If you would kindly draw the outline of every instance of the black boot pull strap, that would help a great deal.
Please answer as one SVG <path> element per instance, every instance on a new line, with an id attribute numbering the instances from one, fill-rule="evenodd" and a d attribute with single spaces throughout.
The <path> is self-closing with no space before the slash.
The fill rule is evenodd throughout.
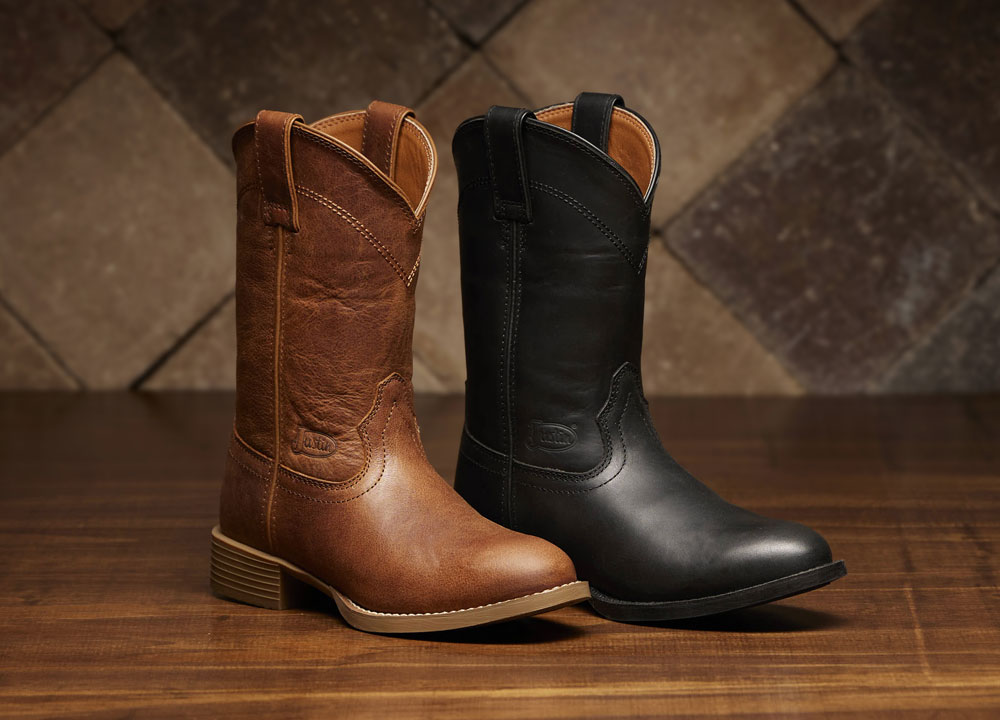
<path id="1" fill-rule="evenodd" d="M 499 220 L 510 220 L 523 223 L 531 221 L 530 181 L 526 166 L 523 142 L 524 125 L 526 118 L 535 116 L 525 109 L 496 106 L 492 106 L 485 116 L 485 135 L 494 200 L 494 217 Z"/>
<path id="2" fill-rule="evenodd" d="M 597 146 L 601 151 L 606 153 L 608 149 L 608 141 L 613 111 L 614 107 L 624 107 L 624 100 L 620 95 L 586 92 L 581 92 L 574 101 L 573 108 L 571 131 Z"/>

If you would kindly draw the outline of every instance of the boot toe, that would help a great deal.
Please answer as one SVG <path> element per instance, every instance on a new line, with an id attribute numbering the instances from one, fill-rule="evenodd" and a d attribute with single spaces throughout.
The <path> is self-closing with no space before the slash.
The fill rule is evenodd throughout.
<path id="1" fill-rule="evenodd" d="M 489 589 L 487 603 L 500 601 L 533 594 L 577 581 L 576 571 L 572 561 L 566 553 L 547 541 L 537 537 L 511 532 L 506 542 L 494 544 L 480 553 L 476 563 L 478 574 L 481 578 L 481 587 Z"/>
<path id="2" fill-rule="evenodd" d="M 814 530 L 798 523 L 782 521 L 773 521 L 769 526 L 754 534 L 744 542 L 738 543 L 732 548 L 728 559 L 733 567 L 742 569 L 744 586 L 754 585 L 800 573 L 832 562 L 832 553 L 826 540 Z"/>

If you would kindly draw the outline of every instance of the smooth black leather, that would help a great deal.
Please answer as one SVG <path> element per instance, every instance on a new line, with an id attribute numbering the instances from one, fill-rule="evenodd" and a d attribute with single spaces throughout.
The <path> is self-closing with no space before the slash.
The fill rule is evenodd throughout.
<path id="1" fill-rule="evenodd" d="M 616 95 L 588 92 L 581 92 L 574 101 L 571 123 L 571 132 L 589 141 L 604 153 L 608 152 L 608 142 L 614 107 L 624 107 L 624 100 L 620 95 Z"/>
<path id="2" fill-rule="evenodd" d="M 640 116 L 624 109 L 620 97 L 585 94 L 574 103 L 573 132 L 539 120 L 523 109 L 496 108 L 459 126 L 452 145 L 460 182 L 459 218 L 467 374 L 466 417 L 455 487 L 480 513 L 513 529 L 544 537 L 564 549 L 574 560 L 580 577 L 607 596 L 633 602 L 663 602 L 713 596 L 755 586 L 832 562 L 830 548 L 820 535 L 800 524 L 766 518 L 728 503 L 690 475 L 664 449 L 650 419 L 640 377 L 644 287 L 652 199 L 659 168 L 659 149 L 654 133 Z M 614 108 L 620 108 L 649 131 L 655 152 L 652 180 L 643 188 L 605 152 Z"/>

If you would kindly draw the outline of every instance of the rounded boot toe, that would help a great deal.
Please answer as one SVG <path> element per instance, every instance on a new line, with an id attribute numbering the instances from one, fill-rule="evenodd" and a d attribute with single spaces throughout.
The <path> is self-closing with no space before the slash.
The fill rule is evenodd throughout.
<path id="1" fill-rule="evenodd" d="M 484 588 L 489 587 L 487 602 L 496 602 L 530 595 L 577 581 L 576 570 L 569 556 L 555 545 L 541 538 L 508 531 L 504 542 L 497 542 L 482 550 L 475 560 Z"/>
<path id="2" fill-rule="evenodd" d="M 751 586 L 791 576 L 832 562 L 832 553 L 827 541 L 818 533 L 810 528 L 795 522 L 772 520 L 751 537 L 733 547 L 728 558 L 742 579 L 741 586 Z"/>

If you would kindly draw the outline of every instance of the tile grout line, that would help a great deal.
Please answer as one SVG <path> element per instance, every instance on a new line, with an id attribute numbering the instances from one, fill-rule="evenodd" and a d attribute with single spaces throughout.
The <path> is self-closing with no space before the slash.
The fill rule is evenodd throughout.
<path id="1" fill-rule="evenodd" d="M 802 104 L 820 87 L 830 79 L 843 64 L 847 64 L 847 59 L 842 54 L 839 47 L 799 6 L 796 0 L 786 0 L 786 4 L 798 15 L 802 16 L 804 21 L 835 54 L 835 59 L 828 70 L 820 75 L 813 84 L 792 100 L 767 128 L 749 141 L 739 154 L 717 171 L 707 183 L 660 225 L 657 229 L 665 240 L 669 228 L 682 216 L 706 198 L 711 190 L 717 188 L 721 178 L 736 167 L 753 147 L 799 109 Z M 671 255 L 675 254 L 664 240 L 664 244 Z"/>
<path id="2" fill-rule="evenodd" d="M 109 28 L 104 25 L 93 12 L 92 8 L 82 2 L 77 2 L 78 6 L 96 28 L 108 37 L 114 47 L 117 47 L 117 37 L 139 9 L 138 7 L 129 12 L 120 26 L 116 29 Z"/>
<path id="3" fill-rule="evenodd" d="M 7 143 L 0 147 L 0 157 L 4 156 L 17 146 L 54 112 L 82 85 L 93 76 L 106 61 L 115 54 L 116 48 L 113 44 L 108 50 L 96 58 L 66 90 L 33 117 L 29 125 L 22 131 L 18 133 Z"/>
<path id="4" fill-rule="evenodd" d="M 716 173 L 707 184 L 656 229 L 662 245 L 698 285 L 710 293 L 722 306 L 757 342 L 809 394 L 814 391 L 805 380 L 799 376 L 795 368 L 788 366 L 781 358 L 780 354 L 766 342 L 734 312 L 729 303 L 712 287 L 703 281 L 695 269 L 673 250 L 667 240 L 670 228 L 682 217 L 710 195 L 711 191 L 720 185 L 725 175 L 735 168 L 753 147 L 796 111 L 802 103 L 840 69 L 850 68 L 865 77 L 870 88 L 884 96 L 889 94 L 869 73 L 860 68 L 842 51 L 841 44 L 832 39 L 801 5 L 798 0 L 786 0 L 787 5 L 835 51 L 836 60 L 817 82 L 785 109 L 771 124 L 768 129 L 752 140 L 740 154 Z M 915 338 L 873 378 L 866 382 L 862 392 L 871 393 L 881 386 L 904 359 L 939 327 L 961 304 L 961 299 L 944 313 L 939 321 Z M 939 148 L 929 143 L 921 128 L 914 128 L 911 118 L 903 112 L 894 101 L 890 101 L 890 106 L 923 143 L 939 158 L 942 154 Z M 951 165 L 950 159 L 945 158 L 945 163 L 975 197 L 980 196 Z M 876 8 L 858 23 L 847 36 L 853 35 L 880 8 Z M 974 286 L 982 284 L 996 266 L 977 280 Z M 970 294 L 968 289 L 962 299 Z"/>
<path id="5" fill-rule="evenodd" d="M 463 55 L 458 61 L 448 68 L 425 89 L 412 104 L 412 108 L 417 108 L 426 103 L 433 94 L 443 86 L 467 63 L 476 56 L 484 57 L 482 50 L 484 44 L 515 15 L 523 8 L 526 3 L 522 3 L 516 7 L 497 23 L 483 39 L 477 43 L 465 35 L 461 30 L 446 14 L 441 11 L 429 0 L 424 0 L 424 6 L 433 16 L 438 18 L 458 40 L 465 51 Z"/>
<path id="6" fill-rule="evenodd" d="M 953 158 L 913 114 L 907 106 L 897 100 L 888 89 L 869 68 L 856 62 L 843 48 L 849 39 L 857 34 L 860 28 L 872 17 L 884 7 L 885 0 L 862 18 L 851 30 L 843 41 L 838 42 L 828 35 L 801 5 L 801 0 L 785 0 L 788 4 L 798 12 L 833 48 L 842 62 L 855 70 L 865 77 L 871 86 L 925 145 L 943 162 L 961 182 L 967 190 L 986 206 L 988 211 L 1000 218 L 1000 208 L 994 200 L 980 190 L 978 181 L 968 173 L 963 163 Z"/>
<path id="7" fill-rule="evenodd" d="M 127 385 L 130 390 L 138 390 L 178 352 L 208 323 L 219 313 L 224 305 L 235 295 L 235 291 L 231 290 L 172 344 L 137 377 Z M 171 108 L 184 125 L 218 158 L 228 167 L 228 158 L 220 156 L 206 137 L 175 107 L 173 103 L 136 61 L 118 39 L 125 31 L 125 27 L 112 34 L 109 32 L 114 46 L 107 54 L 119 53 L 130 63 L 166 105 Z M 440 87 L 466 62 L 479 51 L 476 46 L 459 33 L 444 15 L 425 0 L 425 5 L 432 14 L 437 16 L 458 41 L 465 51 L 457 62 L 449 67 L 423 91 L 413 105 L 418 106 L 426 101 L 429 96 Z M 448 384 L 436 373 L 431 371 L 435 378 L 445 386 Z M 498 27 L 517 12 L 516 8 Z M 421 357 L 421 361 L 430 369 L 429 364 Z"/>
<path id="8" fill-rule="evenodd" d="M 962 311 L 970 301 L 995 273 L 1000 272 L 1000 256 L 983 272 L 974 278 L 949 306 L 941 312 L 936 322 L 920 336 L 915 338 L 894 357 L 890 361 L 880 375 L 869 383 L 866 392 L 875 393 L 882 391 L 898 370 L 912 357 L 923 348 L 925 344 L 931 340 L 933 336 Z M 891 394 L 909 394 L 905 391 Z"/>
<path id="9" fill-rule="evenodd" d="M 951 157 L 949 153 L 943 149 L 938 141 L 925 129 L 920 121 L 911 113 L 907 107 L 895 99 L 887 88 L 878 80 L 877 76 L 866 68 L 853 62 L 850 58 L 845 56 L 845 62 L 863 77 L 872 88 L 899 117 L 902 122 L 951 173 L 963 188 L 984 207 L 986 212 L 1000 220 L 1000 205 L 990 197 L 984 194 L 979 188 L 978 182 L 971 177 L 963 163 Z"/>
<path id="10" fill-rule="evenodd" d="M 961 162 L 952 159 L 924 129 L 920 121 L 892 97 L 888 89 L 865 67 L 854 62 L 840 47 L 863 26 L 864 20 L 858 23 L 841 44 L 834 41 L 801 6 L 800 0 L 786 0 L 787 4 L 826 42 L 834 48 L 838 59 L 826 73 L 776 118 L 765 131 L 751 141 L 736 158 L 715 174 L 706 186 L 654 231 L 652 241 L 657 240 L 699 286 L 707 290 L 738 323 L 802 385 L 792 369 L 787 367 L 732 311 L 728 304 L 710 287 L 706 285 L 666 242 L 667 231 L 717 184 L 722 177 L 743 158 L 758 141 L 779 124 L 805 99 L 843 65 L 860 73 L 868 79 L 873 92 L 878 92 L 927 148 L 941 160 L 971 196 L 981 201 L 988 216 L 994 217 L 1000 214 L 993 202 L 982 196 L 977 184 L 969 179 Z M 469 60 L 479 55 L 488 67 L 522 99 L 529 97 L 498 68 L 485 51 L 486 44 L 529 4 L 525 2 L 518 4 L 477 43 L 466 37 L 441 11 L 425 0 L 428 9 L 442 20 L 467 51 L 424 91 L 414 106 L 422 105 Z M 58 108 L 116 52 L 125 57 L 162 99 L 215 156 L 220 156 L 197 129 L 173 105 L 118 41 L 124 29 L 113 32 L 98 25 L 99 30 L 111 39 L 112 47 L 101 55 L 58 99 L 47 105 L 27 129 L 18 135 L 0 152 L 8 152 L 28 135 L 34 127 Z M 953 304 L 939 315 L 939 319 L 910 342 L 877 378 L 879 385 L 908 356 L 954 315 L 1000 266 L 999 257 L 957 295 Z M 224 298 L 182 335 L 130 385 L 133 389 L 141 386 L 202 327 L 219 313 L 233 293 L 229 292 Z M 6 301 L 0 298 L 0 305 L 8 307 L 17 320 L 78 385 L 85 386 L 81 380 Z"/>
<path id="11" fill-rule="evenodd" d="M 518 15 L 529 5 L 532 0 L 519 0 L 518 4 L 514 7 L 496 23 L 484 37 L 479 42 L 479 46 L 482 47 L 501 31 Z"/>
<path id="12" fill-rule="evenodd" d="M 174 114 L 189 131 L 209 150 L 211 155 L 215 157 L 232 173 L 234 169 L 232 157 L 227 154 L 220 153 L 208 137 L 186 117 L 184 113 L 172 102 L 166 93 L 145 70 L 141 63 L 137 62 L 128 49 L 121 41 L 127 31 L 129 26 L 149 8 L 148 5 L 133 12 L 128 18 L 121 28 L 114 31 L 108 31 L 117 52 L 125 58 L 158 97 Z"/>
<path id="13" fill-rule="evenodd" d="M 706 288 L 755 338 L 804 389 L 812 393 L 810 386 L 781 360 L 780 356 L 732 311 L 727 303 L 714 289 L 702 282 L 691 266 L 671 248 L 666 238 L 670 228 L 687 212 L 719 185 L 723 176 L 738 164 L 751 148 L 795 111 L 800 104 L 838 70 L 845 66 L 866 79 L 866 85 L 889 105 L 903 123 L 928 150 L 931 154 L 943 163 L 967 193 L 980 202 L 991 215 L 997 214 L 992 202 L 982 196 L 976 185 L 970 181 L 961 165 L 950 157 L 907 110 L 896 101 L 872 73 L 856 63 L 842 49 L 843 43 L 834 42 L 800 6 L 798 0 L 785 0 L 834 50 L 838 59 L 828 72 L 814 85 L 783 112 L 766 131 L 753 140 L 739 156 L 719 171 L 705 187 L 684 204 L 658 228 L 663 246 L 701 286 Z M 990 277 L 1000 265 L 999 259 L 976 277 L 964 293 L 948 308 L 920 335 L 915 337 L 873 377 L 867 381 L 861 391 L 867 393 L 877 392 L 900 364 L 962 306 L 967 298 Z M 847 36 L 853 36 L 865 22 L 881 8 L 876 8 L 858 23 Z"/>
<path id="14" fill-rule="evenodd" d="M 866 85 L 884 101 L 898 116 L 903 125 L 911 131 L 930 153 L 946 167 L 962 189 L 982 206 L 987 214 L 1000 221 L 1000 207 L 979 189 L 978 181 L 971 177 L 963 163 L 951 156 L 905 105 L 897 100 L 888 89 L 869 68 L 858 63 L 838 45 L 837 52 L 843 63 L 851 68 L 866 80 Z M 1000 266 L 1000 255 L 981 272 L 975 276 L 965 289 L 938 317 L 922 334 L 914 338 L 888 362 L 882 372 L 866 384 L 866 393 L 884 392 L 885 385 L 897 370 L 927 341 L 964 307 L 966 303 L 989 279 Z M 846 39 L 855 35 L 863 24 L 884 6 L 880 5 L 853 28 Z M 799 0 L 786 0 L 796 6 Z"/>
<path id="15" fill-rule="evenodd" d="M 483 40 L 480 45 L 480 55 L 487 67 L 492 71 L 528 106 L 533 102 L 531 96 L 500 68 L 485 50 L 486 44 L 498 34 L 506 26 L 529 5 L 531 0 L 521 3 L 504 18 L 498 24 Z"/>
<path id="16" fill-rule="evenodd" d="M 228 158 L 220 154 L 209 140 L 174 104 L 154 80 L 135 59 L 120 40 L 125 33 L 129 24 L 141 13 L 134 11 L 121 28 L 115 31 L 106 31 L 111 38 L 116 52 L 122 56 L 145 82 L 162 103 L 172 111 L 178 120 L 228 171 L 232 173 Z M 235 296 L 235 288 L 232 288 L 201 317 L 197 320 L 171 344 L 131 382 L 125 387 L 131 391 L 143 390 L 143 385 L 152 377 L 204 327 L 218 315 L 227 302 Z"/>
<path id="17" fill-rule="evenodd" d="M 653 228 L 651 232 L 650 243 L 657 242 L 678 265 L 692 283 L 705 292 L 719 305 L 724 315 L 729 318 L 739 327 L 743 329 L 760 350 L 786 372 L 801 394 L 811 394 L 811 390 L 803 379 L 796 373 L 795 369 L 789 367 L 782 361 L 780 356 L 767 344 L 734 312 L 732 307 L 697 275 L 692 268 L 679 256 L 671 250 L 662 231 Z M 790 397 L 795 395 L 781 395 Z"/>
<path id="18" fill-rule="evenodd" d="M 464 65 L 472 59 L 477 56 L 516 94 L 524 101 L 530 101 L 530 97 L 511 81 L 495 64 L 485 51 L 485 45 L 527 7 L 531 0 L 523 0 L 496 23 L 492 29 L 477 43 L 466 37 L 464 33 L 443 13 L 435 7 L 430 0 L 425 0 L 425 4 L 431 11 L 440 16 L 449 28 L 470 50 L 469 54 L 449 69 L 443 77 L 426 91 L 414 105 L 416 107 L 426 102 L 433 93 L 437 90 Z"/>
<path id="19" fill-rule="evenodd" d="M 739 155 L 715 174 L 701 191 L 697 193 L 660 226 L 651 228 L 650 242 L 659 242 L 661 246 L 679 265 L 692 281 L 718 302 L 724 313 L 730 317 L 740 327 L 744 329 L 762 351 L 773 359 L 789 376 L 802 392 L 808 392 L 807 383 L 781 361 L 780 356 L 767 345 L 733 312 L 731 307 L 711 288 L 670 248 L 665 237 L 668 226 L 714 186 L 725 172 L 736 164 L 754 144 L 789 114 L 810 94 L 835 72 L 839 64 L 836 60 L 827 72 L 823 74 L 782 112 L 760 136 L 753 138 Z M 531 103 L 531 97 L 501 69 L 485 51 L 481 49 L 480 54 L 486 65 L 524 101 Z M 528 4 L 524 2 L 501 25 L 505 24 Z M 819 32 L 820 37 L 829 44 L 833 44 L 825 33 Z"/>
<path id="20" fill-rule="evenodd" d="M 220 300 L 210 307 L 207 312 L 175 340 L 137 377 L 126 386 L 129 391 L 143 390 L 143 384 L 153 376 L 202 329 L 220 314 L 223 308 L 235 295 L 235 288 L 227 292 Z"/>
<path id="21" fill-rule="evenodd" d="M 6 310 L 14 320 L 39 346 L 42 350 L 69 378 L 76 386 L 76 390 L 86 390 L 87 386 L 83 381 L 48 343 L 27 321 L 1 293 L 0 296 L 0 308 Z"/>
<path id="22" fill-rule="evenodd" d="M 423 4 L 426 10 L 430 13 L 432 17 L 439 19 L 466 49 L 473 50 L 477 47 L 475 42 L 469 37 L 443 12 L 436 7 L 431 0 L 423 0 Z M 421 100 L 425 99 L 422 96 Z"/>
<path id="23" fill-rule="evenodd" d="M 794 368 L 788 366 L 781 358 L 776 349 L 766 342 L 737 314 L 726 300 L 712 286 L 705 282 L 692 266 L 680 255 L 673 250 L 667 240 L 668 232 L 683 216 L 709 197 L 712 192 L 720 186 L 726 176 L 737 168 L 751 150 L 776 127 L 794 114 L 816 90 L 829 80 L 843 65 L 838 52 L 837 58 L 830 68 L 818 78 L 816 82 L 785 108 L 767 129 L 751 140 L 745 148 L 732 160 L 715 173 L 707 183 L 659 226 L 652 229 L 653 238 L 658 237 L 661 244 L 670 256 L 684 269 L 697 285 L 710 294 L 739 325 L 745 329 L 764 351 L 776 361 L 802 389 L 807 394 L 812 394 L 813 390 Z"/>
<path id="24" fill-rule="evenodd" d="M 234 169 L 232 158 L 225 154 L 220 153 L 206 136 L 195 126 L 189 120 L 169 98 L 154 80 L 125 48 L 116 43 L 116 50 L 135 70 L 157 96 L 193 135 L 200 143 L 208 149 L 211 155 L 215 157 L 232 173 Z"/>
<path id="25" fill-rule="evenodd" d="M 497 21 L 495 25 L 485 34 L 481 40 L 477 41 L 466 35 L 459 26 L 455 23 L 443 12 L 434 5 L 433 0 L 424 0 L 424 4 L 435 13 L 441 16 L 450 29 L 466 44 L 471 48 L 480 49 L 529 4 L 530 0 L 522 0 Z"/>
<path id="26" fill-rule="evenodd" d="M 490 70 L 496 74 L 511 91 L 515 94 L 527 105 L 533 104 L 533 101 L 529 94 L 504 72 L 486 52 L 480 52 L 481 57 Z"/>
<path id="27" fill-rule="evenodd" d="M 806 9 L 802 7 L 800 0 L 786 0 L 786 3 L 824 40 L 839 53 L 839 43 L 832 37 Z M 851 29 L 852 33 L 864 18 Z"/>
<path id="28" fill-rule="evenodd" d="M 442 12 L 434 6 L 430 0 L 425 0 L 425 6 L 434 14 L 440 17 L 450 30 L 468 50 L 467 54 L 448 70 L 424 92 L 414 104 L 415 109 L 422 106 L 464 66 L 478 56 L 499 79 L 524 100 L 527 96 L 517 88 L 511 82 L 489 59 L 483 51 L 484 44 L 507 24 L 526 6 L 528 2 L 521 2 L 499 21 L 482 40 L 477 43 L 467 36 Z M 429 362 L 418 348 L 414 347 L 413 355 L 445 390 L 443 394 L 455 392 L 450 387 L 450 381 L 441 375 L 435 365 Z"/>
<path id="29" fill-rule="evenodd" d="M 418 108 L 428 101 L 428 99 L 450 79 L 461 67 L 478 53 L 476 49 L 467 47 L 463 47 L 464 52 L 460 58 L 451 66 L 445 69 L 442 74 L 431 82 L 425 90 L 423 90 L 410 106 L 412 108 Z"/>
<path id="30" fill-rule="evenodd" d="M 953 158 L 924 127 L 920 120 L 910 112 L 909 108 L 897 100 L 888 89 L 869 68 L 856 62 L 843 48 L 850 38 L 856 36 L 862 26 L 885 6 L 885 0 L 859 20 L 843 40 L 839 42 L 832 39 L 801 5 L 801 0 L 786 0 L 834 49 L 843 63 L 851 67 L 868 79 L 869 83 L 900 117 L 900 118 L 957 177 L 972 195 L 982 202 L 990 212 L 1000 217 L 1000 208 L 995 201 L 979 189 L 978 181 L 971 177 L 963 163 Z"/>
<path id="31" fill-rule="evenodd" d="M 96 72 L 106 59 L 116 51 L 117 45 L 110 32 L 99 23 L 88 9 L 81 4 L 77 4 L 78 8 L 91 25 L 109 41 L 110 47 L 100 55 L 67 87 L 65 91 L 43 108 L 31 121 L 27 127 L 4 146 L 0 146 L 0 156 L 4 155 L 12 149 L 59 106 L 81 85 Z"/>
<path id="32" fill-rule="evenodd" d="M 29 125 L 21 132 L 17 134 L 4 146 L 0 147 L 0 157 L 4 156 L 24 140 L 40 124 L 67 100 L 76 90 L 97 73 L 98 69 L 116 52 L 116 43 L 105 28 L 99 24 L 85 7 L 79 6 L 83 14 L 96 30 L 106 37 L 110 43 L 110 47 L 95 58 L 92 62 L 62 93 L 43 108 L 32 119 Z M 0 293 L 0 308 L 4 308 L 14 320 L 36 343 L 42 350 L 69 379 L 76 386 L 76 390 L 87 390 L 86 383 L 50 345 L 45 339 L 14 307 L 4 296 Z"/>

